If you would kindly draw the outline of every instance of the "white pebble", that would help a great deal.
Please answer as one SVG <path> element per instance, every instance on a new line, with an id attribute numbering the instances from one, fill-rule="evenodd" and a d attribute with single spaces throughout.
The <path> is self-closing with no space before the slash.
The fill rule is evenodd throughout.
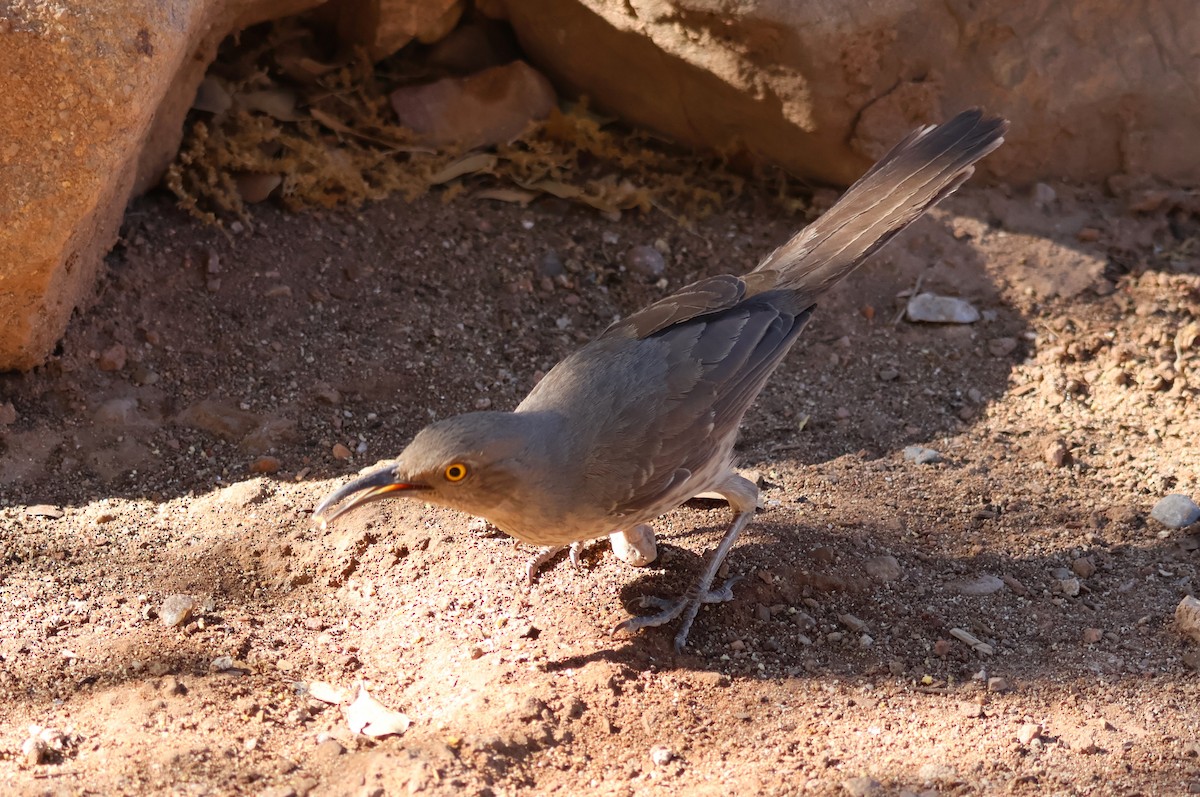
<path id="1" fill-rule="evenodd" d="M 922 293 L 910 298 L 906 310 L 908 319 L 915 322 L 936 323 L 971 324 L 979 320 L 980 316 L 979 311 L 967 301 L 954 297 L 941 296 L 930 293 Z"/>
<path id="2" fill-rule="evenodd" d="M 650 749 L 650 757 L 654 764 L 659 766 L 663 766 L 671 762 L 675 757 L 673 750 L 667 746 L 657 745 Z"/>

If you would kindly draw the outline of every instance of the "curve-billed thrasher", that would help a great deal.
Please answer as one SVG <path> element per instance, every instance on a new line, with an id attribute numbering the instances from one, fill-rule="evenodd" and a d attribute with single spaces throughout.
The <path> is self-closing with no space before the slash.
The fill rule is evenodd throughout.
<path id="1" fill-rule="evenodd" d="M 865 174 L 824 214 L 744 276 L 722 275 L 698 281 L 618 322 L 551 370 L 513 412 L 474 412 L 436 422 L 420 432 L 394 463 L 364 475 L 328 496 L 314 512 L 323 523 L 367 502 L 389 496 L 408 496 L 483 517 L 518 540 L 555 549 L 623 531 L 648 533 L 642 525 L 706 490 L 726 497 L 734 519 L 689 590 L 680 598 L 646 600 L 661 611 L 623 621 L 614 631 L 661 625 L 684 615 L 674 645 L 681 650 L 701 604 L 731 599 L 731 581 L 713 590 L 714 576 L 756 507 L 758 487 L 733 471 L 733 443 L 742 417 L 808 322 L 818 298 L 923 212 L 962 184 L 973 172 L 972 164 L 1001 145 L 1008 123 L 973 110 L 942 125 L 915 130 Z M 333 512 L 330 508 L 350 495 L 354 498 Z"/>

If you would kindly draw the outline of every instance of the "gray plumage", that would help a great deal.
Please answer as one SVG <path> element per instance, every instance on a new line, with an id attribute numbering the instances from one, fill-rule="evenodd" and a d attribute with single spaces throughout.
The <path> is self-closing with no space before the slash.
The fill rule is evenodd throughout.
<path id="1" fill-rule="evenodd" d="M 845 193 L 837 204 L 744 276 L 722 275 L 698 281 L 620 321 L 551 370 L 513 412 L 471 413 L 435 423 L 420 432 L 393 465 L 368 474 L 331 495 L 315 510 L 318 517 L 345 497 L 357 496 L 327 519 L 369 500 L 405 492 L 485 518 L 523 542 L 556 547 L 600 537 L 654 519 L 701 492 L 713 490 L 728 496 L 736 518 L 695 585 L 682 600 L 657 602 L 663 612 L 621 624 L 629 630 L 685 616 L 676 644 L 681 648 L 699 604 L 729 598 L 729 589 L 711 590 L 713 574 L 752 513 L 758 490 L 733 472 L 733 445 L 743 416 L 809 320 L 818 298 L 891 238 L 970 176 L 974 163 L 1000 145 L 1008 123 L 969 110 L 941 126 L 919 129 L 903 140 Z"/>

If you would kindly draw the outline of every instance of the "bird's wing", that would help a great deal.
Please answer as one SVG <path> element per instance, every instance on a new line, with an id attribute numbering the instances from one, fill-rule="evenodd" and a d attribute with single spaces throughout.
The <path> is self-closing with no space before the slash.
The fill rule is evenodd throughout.
<path id="1" fill-rule="evenodd" d="M 690 476 L 725 464 L 713 461 L 724 457 L 744 414 L 809 319 L 811 308 L 799 313 L 785 309 L 787 304 L 768 294 L 748 299 L 724 310 L 694 317 L 659 331 L 642 341 L 646 356 L 656 358 L 665 377 L 656 385 L 647 385 L 646 398 L 623 407 L 618 420 L 620 432 L 597 441 L 590 459 L 589 468 L 621 470 L 625 489 L 613 495 L 614 509 L 625 514 L 658 513 L 690 497 L 687 490 L 704 489 L 688 484 Z"/>
<path id="2" fill-rule="evenodd" d="M 746 298 L 763 292 L 773 286 L 776 274 L 769 270 L 760 270 L 743 276 L 720 275 L 699 280 L 625 318 L 613 323 L 603 334 L 631 336 L 639 339 L 648 337 L 672 326 L 699 317 L 730 309 Z"/>

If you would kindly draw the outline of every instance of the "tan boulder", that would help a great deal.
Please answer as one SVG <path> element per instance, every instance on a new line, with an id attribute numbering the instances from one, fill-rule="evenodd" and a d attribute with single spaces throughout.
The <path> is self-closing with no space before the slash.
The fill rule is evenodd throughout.
<path id="1" fill-rule="evenodd" d="M 0 6 L 0 187 L 0 370 L 29 368 L 43 361 L 61 335 L 74 308 L 88 301 L 104 254 L 114 245 L 127 201 L 136 188 L 143 189 L 155 183 L 179 145 L 184 115 L 220 40 L 231 31 L 262 20 L 300 11 L 317 0 L 91 0 L 50 4 L 36 1 Z"/>
<path id="2" fill-rule="evenodd" d="M 415 39 L 427 45 L 439 41 L 452 31 L 459 21 L 465 8 L 465 0 L 333 0 L 318 12 L 329 20 L 342 40 L 365 47 L 374 58 L 379 59 L 391 54 Z"/>
<path id="3" fill-rule="evenodd" d="M 530 60 L 564 88 L 589 95 L 602 109 L 694 145 L 746 150 L 798 174 L 841 185 L 852 181 L 887 147 L 916 124 L 941 120 L 964 108 L 979 105 L 1013 120 L 1007 144 L 984 164 L 983 170 L 1012 183 L 1059 177 L 1093 181 L 1121 172 L 1188 182 L 1200 181 L 1200 104 L 1184 99 L 1200 94 L 1200 20 L 1192 0 L 1129 3 L 1114 0 L 1014 3 L 997 0 L 932 4 L 909 0 L 881 3 L 822 0 L 752 3 L 716 0 L 488 0 L 487 12 L 507 14 Z"/>
<path id="4" fill-rule="evenodd" d="M 556 94 L 547 79 L 520 60 L 500 66 L 492 67 L 462 78 L 448 77 L 429 83 L 401 87 L 391 94 L 391 103 L 400 124 L 416 132 L 423 142 L 436 146 L 458 145 L 465 149 L 486 147 L 508 142 L 520 135 L 533 121 L 546 118 L 556 106 Z"/>

